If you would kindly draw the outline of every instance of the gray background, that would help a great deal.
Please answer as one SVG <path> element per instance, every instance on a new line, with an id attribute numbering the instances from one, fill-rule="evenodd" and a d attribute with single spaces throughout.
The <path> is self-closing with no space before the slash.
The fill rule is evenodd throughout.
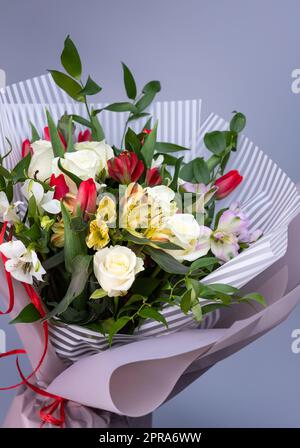
<path id="1" fill-rule="evenodd" d="M 252 139 L 295 180 L 299 180 L 300 149 L 299 144 L 300 96 L 291 92 L 291 71 L 300 66 L 299 29 L 300 1 L 255 0 L 249 1 L 226 0 L 222 1 L 186 0 L 50 0 L 0 0 L 0 67 L 6 70 L 8 84 L 41 74 L 48 68 L 58 68 L 64 37 L 69 33 L 78 45 L 87 73 L 91 73 L 104 88 L 100 101 L 123 100 L 124 95 L 119 61 L 123 60 L 131 67 L 140 84 L 151 79 L 160 79 L 163 87 L 160 99 L 182 99 L 203 98 L 207 113 L 213 111 L 228 119 L 231 111 L 237 109 L 244 112 L 248 117 L 247 135 Z M 299 307 L 290 319 L 267 335 L 212 369 L 185 391 L 158 410 L 153 418 L 155 426 L 185 427 L 280 426 L 300 426 L 299 399 L 299 376 L 300 356 L 291 352 L 291 333 L 294 328 L 300 328 L 300 312 Z M 11 383 L 16 378 L 14 364 L 2 360 L 0 372 L 1 384 Z M 7 331 L 9 349 L 19 344 L 13 329 L 6 326 L 6 320 L 2 317 L 0 327 Z M 13 394 L 6 392 L 0 394 L 0 423 L 3 418 Z"/>

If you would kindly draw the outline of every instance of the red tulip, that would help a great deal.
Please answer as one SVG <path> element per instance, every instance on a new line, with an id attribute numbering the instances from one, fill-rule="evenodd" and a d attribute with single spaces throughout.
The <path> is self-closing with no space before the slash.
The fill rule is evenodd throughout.
<path id="1" fill-rule="evenodd" d="M 107 161 L 108 171 L 109 175 L 115 180 L 122 184 L 128 184 L 132 182 L 137 182 L 139 178 L 140 178 L 144 171 L 144 165 L 142 161 L 138 159 L 137 155 L 134 152 L 124 151 L 119 156 Z"/>
<path id="2" fill-rule="evenodd" d="M 28 154 L 29 152 L 32 156 L 33 152 L 31 147 L 31 143 L 29 139 L 27 139 L 23 141 L 22 146 L 22 157 L 26 157 Z"/>
<path id="3" fill-rule="evenodd" d="M 87 129 L 87 130 L 83 131 L 85 132 L 80 131 L 78 135 L 78 142 L 92 141 L 92 136 L 91 131 Z"/>
<path id="4" fill-rule="evenodd" d="M 68 192 L 69 192 L 69 188 L 67 185 L 63 173 L 56 177 L 53 173 L 50 179 L 50 185 L 51 187 L 55 187 L 55 190 L 53 198 L 59 200 L 65 197 Z"/>
<path id="5" fill-rule="evenodd" d="M 152 130 L 150 129 L 143 129 L 142 133 L 143 132 L 145 134 L 149 135 L 150 134 Z"/>
<path id="6" fill-rule="evenodd" d="M 231 170 L 226 174 L 217 179 L 214 185 L 219 188 L 218 189 L 215 195 L 216 199 L 222 199 L 226 197 L 242 182 L 243 178 L 243 176 L 241 176 L 237 170 Z"/>
<path id="7" fill-rule="evenodd" d="M 162 183 L 162 178 L 157 167 L 153 167 L 155 168 L 148 169 L 146 175 L 146 184 L 151 187 L 159 185 Z"/>
<path id="8" fill-rule="evenodd" d="M 45 140 L 50 141 L 51 141 L 51 137 L 50 134 L 49 127 L 45 127 L 44 130 L 44 136 Z M 58 131 L 58 132 L 61 142 L 66 150 L 67 147 L 67 144 L 65 139 L 64 137 L 60 131 Z"/>
<path id="9" fill-rule="evenodd" d="M 91 178 L 81 182 L 78 191 L 76 198 L 74 203 L 73 214 L 76 214 L 79 206 L 84 214 L 84 219 L 88 221 L 89 215 L 94 214 L 96 210 L 96 198 L 97 196 L 96 185 L 93 179 Z"/>

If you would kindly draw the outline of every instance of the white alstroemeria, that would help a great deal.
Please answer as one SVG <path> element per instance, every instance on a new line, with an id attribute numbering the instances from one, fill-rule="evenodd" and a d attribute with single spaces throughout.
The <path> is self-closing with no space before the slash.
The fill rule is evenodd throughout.
<path id="1" fill-rule="evenodd" d="M 18 207 L 23 202 L 19 201 L 18 201 L 12 204 L 9 203 L 7 196 L 5 192 L 1 191 L 0 194 L 0 222 L 4 222 L 6 221 L 11 223 L 15 223 L 20 221 L 16 213 L 17 206 Z"/>
<path id="2" fill-rule="evenodd" d="M 49 190 L 49 191 L 45 193 L 43 187 L 40 183 L 35 181 L 31 179 L 27 179 L 24 183 L 22 187 L 22 191 L 25 197 L 29 200 L 33 196 L 34 196 L 37 206 L 42 209 L 49 213 L 54 214 L 58 214 L 61 210 L 60 201 L 56 199 L 53 199 L 54 191 Z"/>
<path id="3" fill-rule="evenodd" d="M 33 276 L 39 281 L 43 281 L 42 277 L 46 272 L 42 266 L 35 251 L 30 249 L 27 249 L 23 243 L 17 239 L 13 241 L 7 242 L 0 245 L 0 251 L 7 259 L 5 263 L 5 268 L 16 280 L 30 284 L 34 283 L 33 282 Z"/>

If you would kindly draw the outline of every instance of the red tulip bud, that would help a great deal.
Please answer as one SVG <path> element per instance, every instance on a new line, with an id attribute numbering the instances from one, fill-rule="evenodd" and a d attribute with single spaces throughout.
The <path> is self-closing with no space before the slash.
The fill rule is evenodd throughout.
<path id="1" fill-rule="evenodd" d="M 49 127 L 45 127 L 44 130 L 44 136 L 45 140 L 50 141 L 51 141 L 50 130 L 49 132 Z M 67 148 L 67 144 L 65 139 L 61 132 L 59 130 L 58 132 L 61 142 L 65 149 Z"/>
<path id="2" fill-rule="evenodd" d="M 214 185 L 219 188 L 218 189 L 215 195 L 216 199 L 222 199 L 226 197 L 242 182 L 243 178 L 243 176 L 241 176 L 237 170 L 231 170 L 226 174 L 217 179 Z"/>
<path id="3" fill-rule="evenodd" d="M 146 184 L 151 187 L 159 185 L 162 183 L 162 178 L 157 167 L 153 167 L 155 168 L 148 169 L 146 175 Z"/>
<path id="4" fill-rule="evenodd" d="M 67 185 L 63 173 L 56 177 L 53 173 L 50 179 L 50 185 L 51 187 L 55 187 L 55 190 L 53 198 L 59 200 L 65 197 L 68 192 L 69 192 L 69 188 Z"/>
<path id="5" fill-rule="evenodd" d="M 89 219 L 89 215 L 94 214 L 96 210 L 96 198 L 97 196 L 96 185 L 93 179 L 91 178 L 81 182 L 78 191 L 75 201 L 73 210 L 73 214 L 77 214 L 78 205 L 80 207 L 84 215 L 84 219 L 87 220 Z"/>
<path id="6" fill-rule="evenodd" d="M 87 129 L 87 130 L 83 131 L 85 132 L 80 131 L 78 135 L 78 142 L 92 141 L 92 136 L 91 131 Z"/>
<path id="7" fill-rule="evenodd" d="M 140 177 L 144 171 L 144 165 L 142 161 L 138 159 L 137 155 L 134 152 L 124 151 L 119 156 L 112 159 L 108 160 L 107 164 L 110 177 L 122 184 L 128 184 L 132 182 L 137 182 Z"/>
<path id="8" fill-rule="evenodd" d="M 149 135 L 150 134 L 152 130 L 150 129 L 143 129 L 142 133 L 143 132 L 145 134 Z"/>
<path id="9" fill-rule="evenodd" d="M 33 152 L 31 147 L 31 143 L 29 139 L 27 139 L 23 141 L 22 146 L 22 157 L 26 157 L 28 154 L 29 152 L 32 156 Z"/>

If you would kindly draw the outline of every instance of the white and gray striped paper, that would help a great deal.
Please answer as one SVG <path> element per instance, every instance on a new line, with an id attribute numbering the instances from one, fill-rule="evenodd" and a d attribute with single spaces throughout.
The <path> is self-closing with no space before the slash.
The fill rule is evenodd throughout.
<path id="1" fill-rule="evenodd" d="M 287 248 L 287 226 L 300 209 L 300 200 L 295 186 L 285 173 L 247 138 L 242 135 L 237 153 L 232 155 L 228 169 L 237 169 L 244 177 L 243 184 L 221 203 L 224 208 L 237 199 L 241 204 L 243 210 L 250 219 L 252 230 L 259 228 L 264 232 L 263 237 L 248 249 L 229 262 L 223 265 L 204 279 L 206 283 L 226 283 L 240 288 L 268 267 L 278 259 L 283 256 Z M 84 106 L 69 99 L 64 92 L 57 88 L 48 74 L 15 84 L 0 91 L 0 110 L 1 154 L 5 150 L 5 136 L 12 142 L 14 149 L 8 161 L 8 166 L 12 167 L 20 158 L 21 144 L 24 139 L 30 136 L 30 120 L 41 134 L 46 122 L 45 108 L 49 109 L 54 119 L 58 119 L 65 111 L 85 116 Z M 186 162 L 200 155 L 207 155 L 203 142 L 204 134 L 209 131 L 227 129 L 229 124 L 215 114 L 211 114 L 201 123 L 201 100 L 187 100 L 185 101 L 157 102 L 151 106 L 149 110 L 155 119 L 159 119 L 158 137 L 159 141 L 168 141 L 192 148 L 184 153 Z M 50 326 L 50 335 L 52 343 L 60 356 L 70 361 L 75 361 L 80 358 L 107 349 L 108 345 L 105 338 L 97 333 L 78 326 L 68 325 L 56 320 Z M 186 316 L 177 308 L 167 307 L 162 311 L 169 323 L 168 331 L 162 324 L 148 320 L 132 335 L 117 335 L 114 340 L 114 344 L 128 343 L 144 337 L 161 335 L 196 325 L 190 315 Z M 113 113 L 104 111 L 100 118 L 109 144 L 119 145 L 127 116 L 127 113 Z M 219 310 L 205 316 L 201 328 L 210 328 L 216 325 L 219 318 Z M 134 129 L 140 129 L 141 121 L 132 124 Z M 96 108 L 103 107 L 103 104 L 96 104 Z"/>

